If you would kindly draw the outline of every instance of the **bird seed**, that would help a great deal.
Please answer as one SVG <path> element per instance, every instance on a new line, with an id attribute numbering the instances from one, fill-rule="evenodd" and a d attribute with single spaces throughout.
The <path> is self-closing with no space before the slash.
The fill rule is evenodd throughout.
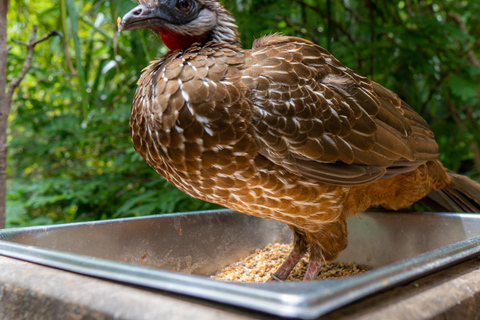
<path id="1" fill-rule="evenodd" d="M 241 282 L 253 282 L 262 283 L 268 281 L 271 277 L 271 273 L 275 272 L 289 255 L 293 248 L 292 244 L 269 244 L 264 248 L 258 249 L 252 254 L 240 261 L 232 263 L 211 277 L 217 280 Z M 316 279 L 319 280 L 339 278 L 351 276 L 363 273 L 369 270 L 367 267 L 350 262 L 349 263 L 339 262 L 325 264 Z M 308 254 L 294 268 L 287 279 L 287 281 L 302 281 L 308 265 Z"/>

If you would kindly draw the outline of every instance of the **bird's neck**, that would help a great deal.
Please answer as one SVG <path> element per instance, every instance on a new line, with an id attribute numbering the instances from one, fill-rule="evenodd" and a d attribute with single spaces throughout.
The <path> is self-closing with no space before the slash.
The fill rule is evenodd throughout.
<path id="1" fill-rule="evenodd" d="M 165 45 L 172 51 L 181 50 L 185 50 L 192 46 L 195 43 L 204 43 L 208 41 L 210 37 L 208 34 L 199 35 L 195 36 L 183 35 L 176 33 L 174 31 L 162 28 L 156 28 L 156 29 Z"/>
<path id="2" fill-rule="evenodd" d="M 237 27 L 233 19 L 230 15 L 223 15 L 219 21 L 219 24 L 213 29 L 205 33 L 197 35 L 185 35 L 166 28 L 154 27 L 162 39 L 164 43 L 172 52 L 178 50 L 185 50 L 191 47 L 195 43 L 199 43 L 204 46 L 207 42 L 224 43 L 240 47 L 240 40 Z"/>

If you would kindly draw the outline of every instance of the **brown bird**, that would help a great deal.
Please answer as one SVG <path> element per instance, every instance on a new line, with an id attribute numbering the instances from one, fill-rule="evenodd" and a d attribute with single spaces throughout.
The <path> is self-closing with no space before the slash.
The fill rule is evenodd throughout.
<path id="1" fill-rule="evenodd" d="M 284 280 L 298 261 L 309 251 L 310 260 L 304 280 L 315 279 L 323 263 L 334 260 L 347 244 L 346 219 L 375 205 L 393 209 L 404 208 L 420 200 L 438 211 L 480 212 L 480 185 L 465 177 L 446 170 L 438 159 L 439 151 L 432 132 L 426 122 L 393 92 L 346 67 L 327 51 L 307 40 L 275 34 L 256 39 L 251 50 L 241 49 L 236 24 L 230 13 L 216 0 L 143 0 L 119 21 L 119 31 L 145 27 L 154 30 L 171 51 L 145 68 L 139 80 L 130 116 L 130 133 L 135 150 L 161 175 L 174 185 L 191 196 L 222 205 L 246 214 L 282 221 L 289 225 L 294 234 L 294 249 L 273 278 Z"/>

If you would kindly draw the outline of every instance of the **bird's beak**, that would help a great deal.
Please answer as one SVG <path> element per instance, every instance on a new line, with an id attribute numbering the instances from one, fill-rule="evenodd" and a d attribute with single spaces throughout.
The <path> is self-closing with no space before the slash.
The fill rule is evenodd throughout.
<path id="1" fill-rule="evenodd" d="M 123 18 L 119 18 L 117 22 L 119 32 L 126 30 L 141 28 L 151 28 L 157 26 L 162 26 L 164 21 L 170 20 L 166 13 L 166 10 L 162 10 L 157 7 L 150 7 L 144 4 L 140 4 L 124 15 Z"/>

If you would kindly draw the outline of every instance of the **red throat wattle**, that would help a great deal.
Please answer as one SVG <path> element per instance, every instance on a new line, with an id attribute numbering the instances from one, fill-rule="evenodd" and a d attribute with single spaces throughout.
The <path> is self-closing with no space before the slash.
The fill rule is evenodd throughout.
<path id="1" fill-rule="evenodd" d="M 188 49 L 192 44 L 197 42 L 202 44 L 208 40 L 208 34 L 199 35 L 197 36 L 193 36 L 181 35 L 170 30 L 162 28 L 155 28 L 161 37 L 164 43 L 171 51 Z"/>

